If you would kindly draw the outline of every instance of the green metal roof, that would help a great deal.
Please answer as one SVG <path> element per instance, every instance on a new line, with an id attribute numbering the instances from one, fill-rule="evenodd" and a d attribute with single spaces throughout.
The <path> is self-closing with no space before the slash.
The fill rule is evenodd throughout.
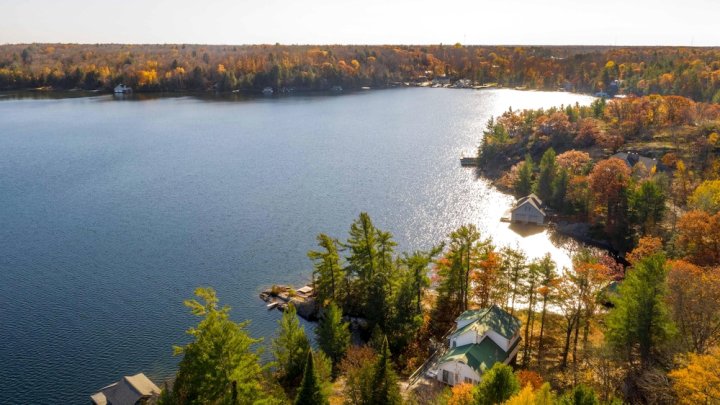
<path id="1" fill-rule="evenodd" d="M 457 361 L 466 364 L 480 374 L 484 373 L 488 369 L 492 367 L 497 362 L 502 362 L 506 360 L 507 353 L 501 348 L 490 338 L 486 337 L 478 344 L 469 344 L 454 348 L 448 351 L 439 361 L 441 363 L 449 361 Z"/>
<path id="2" fill-rule="evenodd" d="M 521 323 L 517 318 L 495 305 L 490 307 L 478 310 L 469 310 L 462 313 L 457 319 L 457 321 L 464 320 L 471 320 L 475 317 L 475 320 L 454 332 L 452 336 L 457 336 L 469 330 L 475 330 L 481 335 L 490 330 L 494 331 L 507 339 L 511 339 L 520 329 Z"/>

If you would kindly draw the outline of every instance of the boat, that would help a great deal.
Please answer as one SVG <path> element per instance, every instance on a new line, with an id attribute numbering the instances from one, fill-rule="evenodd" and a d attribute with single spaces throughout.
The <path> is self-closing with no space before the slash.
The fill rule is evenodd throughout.
<path id="1" fill-rule="evenodd" d="M 342 86 L 336 85 L 331 88 L 332 93 L 333 92 L 338 92 L 338 93 L 343 91 L 343 90 Z"/>
<path id="2" fill-rule="evenodd" d="M 114 93 L 117 94 L 127 94 L 132 92 L 132 88 L 123 84 L 118 84 L 114 89 Z"/>
<path id="3" fill-rule="evenodd" d="M 265 87 L 262 91 L 263 94 L 266 95 L 272 95 L 274 92 L 272 88 L 270 87 Z"/>
<path id="4" fill-rule="evenodd" d="M 268 310 L 271 310 L 277 307 L 278 306 L 278 302 L 277 301 L 273 301 L 269 303 L 266 306 Z"/>

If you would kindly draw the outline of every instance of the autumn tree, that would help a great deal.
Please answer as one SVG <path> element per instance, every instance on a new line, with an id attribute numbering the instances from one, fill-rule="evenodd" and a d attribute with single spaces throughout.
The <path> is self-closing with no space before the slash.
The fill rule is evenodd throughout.
<path id="1" fill-rule="evenodd" d="M 687 363 L 683 366 L 670 372 L 669 375 L 673 381 L 673 387 L 679 403 L 688 405 L 695 404 L 715 404 L 720 402 L 720 348 L 715 348 L 707 354 L 699 354 L 689 353 Z"/>
<path id="2" fill-rule="evenodd" d="M 689 198 L 689 202 L 690 206 L 698 210 L 702 210 L 711 214 L 717 214 L 720 210 L 720 180 L 706 180 L 697 187 Z"/>
<path id="3" fill-rule="evenodd" d="M 705 266 L 710 266 L 720 264 L 720 212 L 712 216 L 706 212 L 695 210 L 689 212 L 682 216 L 678 222 L 678 226 L 676 240 L 677 247 L 684 255 L 687 260 L 698 265 Z"/>
<path id="4" fill-rule="evenodd" d="M 605 232 L 615 239 L 624 237 L 624 226 L 627 216 L 626 212 L 627 206 L 627 201 L 626 188 L 630 181 L 630 170 L 622 160 L 615 158 L 611 158 L 597 163 L 589 175 L 589 179 L 590 187 L 594 194 L 595 200 L 597 203 L 597 212 L 604 218 L 605 226 Z"/>
<path id="5" fill-rule="evenodd" d="M 474 400 L 473 396 L 474 392 L 474 385 L 465 383 L 461 383 L 463 384 L 458 384 L 452 387 L 450 397 L 447 402 L 447 405 L 474 405 Z"/>
<path id="6" fill-rule="evenodd" d="M 590 168 L 592 160 L 590 156 L 587 152 L 574 150 L 569 150 L 556 156 L 556 162 L 559 169 L 564 169 L 573 176 L 576 176 L 586 174 Z"/>
<path id="7" fill-rule="evenodd" d="M 712 346 L 720 344 L 720 272 L 716 269 L 709 268 L 705 269 L 682 260 L 670 261 L 668 277 L 668 299 L 674 321 L 678 328 L 680 339 L 687 350 L 697 353 L 703 354 Z"/>

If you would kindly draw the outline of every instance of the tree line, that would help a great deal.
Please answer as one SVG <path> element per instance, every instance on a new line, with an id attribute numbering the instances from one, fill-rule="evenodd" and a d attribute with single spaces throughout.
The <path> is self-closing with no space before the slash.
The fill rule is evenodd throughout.
<path id="1" fill-rule="evenodd" d="M 468 79 L 477 84 L 491 84 L 555 90 L 559 88 L 579 92 L 605 92 L 612 95 L 618 92 L 639 95 L 680 95 L 697 101 L 720 102 L 720 50 L 716 48 L 621 47 L 531 47 L 440 45 L 415 46 L 283 45 L 257 45 L 223 46 L 179 44 L 170 45 L 74 44 L 15 44 L 0 46 L 0 89 L 21 89 L 43 87 L 63 89 L 107 90 L 122 82 L 138 91 L 200 91 L 259 90 L 266 86 L 282 89 L 322 90 L 337 85 L 352 89 L 364 86 L 385 87 L 404 82 L 422 82 L 441 76 L 457 79 Z"/>

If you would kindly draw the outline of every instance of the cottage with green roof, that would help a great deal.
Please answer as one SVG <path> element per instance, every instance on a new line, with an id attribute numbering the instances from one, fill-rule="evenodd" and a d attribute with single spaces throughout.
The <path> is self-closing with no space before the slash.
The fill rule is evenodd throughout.
<path id="1" fill-rule="evenodd" d="M 439 360 L 437 365 L 432 372 L 438 380 L 449 385 L 464 383 L 478 384 L 481 379 L 483 373 L 497 362 L 508 364 L 515 360 L 519 347 L 521 322 L 515 317 L 497 306 L 487 308 L 465 311 L 457 318 L 455 331 L 448 338 L 449 349 Z"/>

